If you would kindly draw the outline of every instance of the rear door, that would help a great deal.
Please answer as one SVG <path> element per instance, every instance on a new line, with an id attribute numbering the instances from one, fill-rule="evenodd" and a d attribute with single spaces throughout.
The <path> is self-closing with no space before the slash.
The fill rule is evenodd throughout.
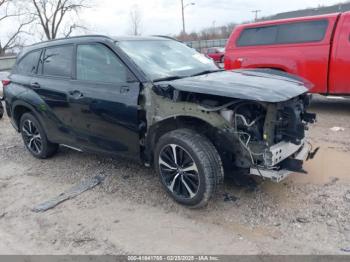
<path id="1" fill-rule="evenodd" d="M 70 118 L 71 112 L 68 99 L 68 92 L 70 88 L 72 77 L 74 46 L 72 43 L 67 45 L 55 46 L 46 48 L 42 53 L 39 65 L 38 74 L 32 77 L 31 82 L 31 89 L 37 93 L 43 99 L 45 103 L 40 106 L 41 111 L 46 114 L 45 125 L 47 130 L 47 134 L 50 140 L 59 143 L 73 145 L 75 140 L 73 132 L 70 127 Z"/>
<path id="2" fill-rule="evenodd" d="M 76 55 L 75 78 L 68 92 L 69 98 L 70 115 L 69 124 L 76 133 L 77 142 L 83 147 L 110 153 L 121 153 L 128 156 L 133 157 L 139 156 L 138 100 L 140 90 L 139 83 L 131 72 L 112 49 L 101 43 L 85 43 L 76 45 Z"/>
<path id="3" fill-rule="evenodd" d="M 38 50 L 31 51 L 23 56 L 19 58 L 9 77 L 11 80 L 11 89 L 7 88 L 6 93 L 7 94 L 6 101 L 10 104 L 12 104 L 13 100 L 18 95 L 29 90 L 27 89 L 30 88 L 32 78 L 37 72 L 39 60 L 42 50 L 38 48 Z"/>

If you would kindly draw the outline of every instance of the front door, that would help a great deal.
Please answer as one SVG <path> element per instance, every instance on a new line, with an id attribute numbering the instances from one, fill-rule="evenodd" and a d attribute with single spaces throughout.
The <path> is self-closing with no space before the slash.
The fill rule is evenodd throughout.
<path id="1" fill-rule="evenodd" d="M 111 153 L 121 153 L 126 156 L 135 157 L 139 157 L 139 138 L 138 103 L 140 88 L 140 84 L 133 75 L 115 53 L 105 45 L 98 43 L 93 43 L 89 44 L 80 44 L 76 46 L 76 59 L 75 80 L 72 81 L 68 92 L 70 112 L 71 111 L 69 122 L 76 135 L 76 143 L 84 148 Z"/>

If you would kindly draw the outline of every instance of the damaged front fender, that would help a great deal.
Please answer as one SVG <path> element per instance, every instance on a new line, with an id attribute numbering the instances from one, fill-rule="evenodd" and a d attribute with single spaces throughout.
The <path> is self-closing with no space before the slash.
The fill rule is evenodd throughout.
<path id="1" fill-rule="evenodd" d="M 144 88 L 143 93 L 145 98 L 145 102 L 144 106 L 146 111 L 146 115 L 148 126 L 149 127 L 159 122 L 170 118 L 174 118 L 182 116 L 192 117 L 200 119 L 206 122 L 211 125 L 221 129 L 230 129 L 231 127 L 229 123 L 220 115 L 215 112 L 209 112 L 204 110 L 197 104 L 188 102 L 178 101 L 175 102 L 164 96 L 157 95 L 152 88 Z"/>

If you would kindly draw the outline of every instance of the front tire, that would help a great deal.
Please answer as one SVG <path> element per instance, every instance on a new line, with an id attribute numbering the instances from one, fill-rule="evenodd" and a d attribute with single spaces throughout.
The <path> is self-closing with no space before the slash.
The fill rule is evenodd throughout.
<path id="1" fill-rule="evenodd" d="M 40 159 L 44 159 L 48 158 L 52 156 L 56 153 L 58 148 L 58 144 L 55 144 L 48 141 L 47 137 L 43 128 L 39 122 L 33 114 L 29 113 L 24 113 L 20 120 L 20 131 L 25 145 L 28 151 L 35 157 Z"/>
<path id="2" fill-rule="evenodd" d="M 154 158 L 155 166 L 161 182 L 166 191 L 173 199 L 179 203 L 193 208 L 197 208 L 205 206 L 215 191 L 218 182 L 223 176 L 223 169 L 220 157 L 215 147 L 207 138 L 196 132 L 189 129 L 179 129 L 171 132 L 164 135 L 160 138 L 155 150 L 155 154 Z"/>

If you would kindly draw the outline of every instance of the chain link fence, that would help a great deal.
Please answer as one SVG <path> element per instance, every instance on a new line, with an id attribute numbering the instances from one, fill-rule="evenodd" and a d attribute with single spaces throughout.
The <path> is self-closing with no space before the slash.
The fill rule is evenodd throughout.
<path id="1" fill-rule="evenodd" d="M 188 46 L 193 48 L 201 52 L 205 49 L 213 47 L 225 47 L 228 39 L 214 39 L 212 40 L 207 40 L 191 41 L 185 42 Z"/>
<path id="2" fill-rule="evenodd" d="M 3 56 L 5 57 L 0 57 L 0 71 L 6 71 L 11 70 L 11 69 L 14 65 L 16 61 L 16 56 Z"/>

